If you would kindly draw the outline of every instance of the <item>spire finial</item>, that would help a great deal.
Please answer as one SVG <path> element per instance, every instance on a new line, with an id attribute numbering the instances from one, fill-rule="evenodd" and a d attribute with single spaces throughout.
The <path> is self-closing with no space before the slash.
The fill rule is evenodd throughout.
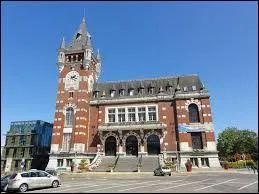
<path id="1" fill-rule="evenodd" d="M 61 48 L 64 48 L 65 50 L 65 39 L 63 35 L 62 43 L 61 44 Z"/>
<path id="2" fill-rule="evenodd" d="M 101 59 L 99 51 L 99 49 L 97 49 L 97 59 L 100 60 Z"/>
<path id="3" fill-rule="evenodd" d="M 81 21 L 85 22 L 85 7 L 84 9 L 84 13 L 83 20 Z"/>

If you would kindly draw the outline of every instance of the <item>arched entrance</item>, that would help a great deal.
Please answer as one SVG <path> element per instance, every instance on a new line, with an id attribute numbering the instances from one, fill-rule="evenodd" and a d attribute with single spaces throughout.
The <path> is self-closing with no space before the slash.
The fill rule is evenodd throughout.
<path id="1" fill-rule="evenodd" d="M 149 155 L 156 155 L 160 154 L 160 141 L 158 136 L 154 134 L 150 135 L 147 139 L 147 151 Z"/>
<path id="2" fill-rule="evenodd" d="M 116 156 L 116 138 L 112 136 L 110 136 L 106 139 L 105 144 L 105 155 L 108 156 Z"/>
<path id="3" fill-rule="evenodd" d="M 138 156 L 138 141 L 136 137 L 137 136 L 131 135 L 126 139 L 126 155 L 131 155 Z"/>

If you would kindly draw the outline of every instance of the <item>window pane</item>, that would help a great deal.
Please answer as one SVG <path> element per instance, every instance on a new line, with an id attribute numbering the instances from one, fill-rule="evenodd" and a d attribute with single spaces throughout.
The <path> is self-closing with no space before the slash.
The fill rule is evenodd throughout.
<path id="1" fill-rule="evenodd" d="M 199 113 L 198 108 L 196 104 L 190 104 L 188 108 L 189 110 L 189 119 L 190 123 L 196 123 L 200 122 L 199 115 Z"/>

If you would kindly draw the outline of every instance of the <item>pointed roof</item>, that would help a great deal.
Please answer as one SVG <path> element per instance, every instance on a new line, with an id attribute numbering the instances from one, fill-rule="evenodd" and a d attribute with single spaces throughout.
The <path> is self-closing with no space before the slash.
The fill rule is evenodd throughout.
<path id="1" fill-rule="evenodd" d="M 62 42 L 60 48 L 66 49 L 65 48 L 65 38 L 63 36 Z"/>
<path id="2" fill-rule="evenodd" d="M 83 48 L 85 46 L 91 47 L 90 36 L 91 35 L 87 32 L 86 28 L 86 24 L 85 19 L 84 17 L 78 29 L 74 35 L 72 42 L 69 48 L 67 49 L 72 50 L 79 50 Z"/>

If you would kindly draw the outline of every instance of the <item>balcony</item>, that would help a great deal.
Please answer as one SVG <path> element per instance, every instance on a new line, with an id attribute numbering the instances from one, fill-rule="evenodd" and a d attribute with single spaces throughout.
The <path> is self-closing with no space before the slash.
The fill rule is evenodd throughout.
<path id="1" fill-rule="evenodd" d="M 121 130 L 131 130 L 148 129 L 164 129 L 168 126 L 167 125 L 162 123 L 163 122 L 155 121 L 146 121 L 142 122 L 130 122 L 112 123 L 106 123 L 98 127 L 98 131 L 104 131 Z"/>

